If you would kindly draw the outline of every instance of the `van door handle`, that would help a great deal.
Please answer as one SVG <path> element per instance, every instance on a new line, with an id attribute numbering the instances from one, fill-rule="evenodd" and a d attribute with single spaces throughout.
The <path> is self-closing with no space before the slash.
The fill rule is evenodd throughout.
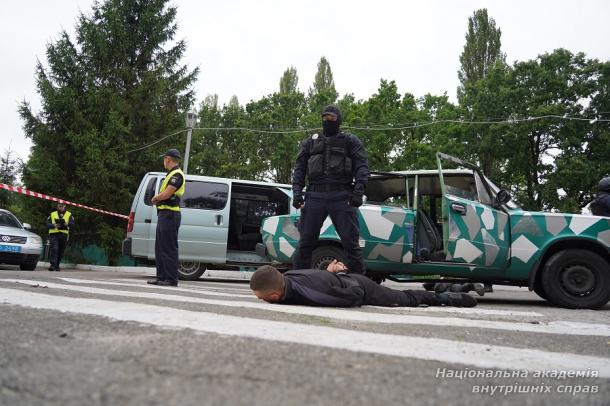
<path id="1" fill-rule="evenodd" d="M 464 216 L 465 215 L 467 210 L 465 206 L 461 204 L 457 203 L 452 203 L 451 206 L 452 211 L 461 215 L 462 216 Z"/>
<path id="2" fill-rule="evenodd" d="M 145 219 L 144 222 L 149 224 L 152 223 L 152 219 Z"/>
<path id="3" fill-rule="evenodd" d="M 215 217 L 216 221 L 216 225 L 220 226 L 221 225 L 222 225 L 223 216 L 221 215 L 216 215 Z"/>

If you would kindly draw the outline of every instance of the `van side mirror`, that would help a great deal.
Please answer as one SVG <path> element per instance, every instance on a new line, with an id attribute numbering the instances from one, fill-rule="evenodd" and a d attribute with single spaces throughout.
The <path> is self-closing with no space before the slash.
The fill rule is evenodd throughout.
<path id="1" fill-rule="evenodd" d="M 32 228 L 30 224 L 28 223 L 24 223 L 22 224 L 24 229 L 29 230 L 33 229 Z"/>
<path id="2" fill-rule="evenodd" d="M 497 193 L 496 198 L 496 202 L 498 206 L 504 205 L 505 204 L 510 201 L 512 197 L 508 191 L 504 189 L 502 189 Z"/>

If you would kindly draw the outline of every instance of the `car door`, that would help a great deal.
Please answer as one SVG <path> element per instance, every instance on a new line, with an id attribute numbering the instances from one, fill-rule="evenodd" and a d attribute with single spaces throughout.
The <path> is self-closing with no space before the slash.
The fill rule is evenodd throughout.
<path id="1" fill-rule="evenodd" d="M 181 199 L 181 206 L 182 220 L 179 233 L 179 255 L 181 260 L 197 261 L 205 263 L 214 263 L 221 264 L 226 263 L 230 204 L 230 182 L 222 179 L 187 179 L 186 190 Z"/>
<path id="2" fill-rule="evenodd" d="M 474 266 L 498 269 L 503 269 L 509 256 L 510 242 L 508 214 L 492 206 L 492 196 L 483 179 L 481 172 L 476 166 L 450 156 L 438 153 L 437 157 L 443 197 L 442 207 L 443 221 L 443 245 L 447 261 L 470 264 Z M 444 177 L 441 159 L 447 159 L 461 166 L 472 170 L 472 176 L 458 181 L 454 178 Z"/>

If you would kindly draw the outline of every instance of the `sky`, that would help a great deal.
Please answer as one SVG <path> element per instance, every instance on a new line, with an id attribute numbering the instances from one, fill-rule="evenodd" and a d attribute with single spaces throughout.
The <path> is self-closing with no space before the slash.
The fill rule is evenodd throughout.
<path id="1" fill-rule="evenodd" d="M 610 0 L 419 0 L 303 0 L 299 1 L 277 0 L 176 0 L 178 29 L 176 38 L 187 40 L 187 49 L 182 63 L 201 69 L 195 88 L 198 104 L 209 94 L 218 94 L 220 103 L 227 103 L 233 94 L 244 104 L 278 90 L 280 76 L 290 66 L 297 68 L 300 89 L 306 92 L 313 82 L 318 62 L 323 55 L 330 63 L 339 95 L 352 92 L 357 99 L 365 99 L 375 93 L 381 79 L 395 80 L 400 93 L 411 93 L 418 97 L 428 93 L 439 95 L 445 93 L 455 102 L 458 83 L 459 56 L 463 49 L 468 18 L 476 9 L 485 8 L 502 31 L 502 48 L 510 62 L 532 59 L 538 55 L 559 48 L 585 53 L 590 58 L 610 61 Z M 55 41 L 64 29 L 74 38 L 74 29 L 79 13 L 90 13 L 93 0 L 18 0 L 4 3 L 0 19 L 0 118 L 0 154 L 9 148 L 24 161 L 29 155 L 31 141 L 25 137 L 17 110 L 18 104 L 25 99 L 37 113 L 41 105 L 36 89 L 35 72 L 36 60 L 45 61 L 46 44 Z"/>

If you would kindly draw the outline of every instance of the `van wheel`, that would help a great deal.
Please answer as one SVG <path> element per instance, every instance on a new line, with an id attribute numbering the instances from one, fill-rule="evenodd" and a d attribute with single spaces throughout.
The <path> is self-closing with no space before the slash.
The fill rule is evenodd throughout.
<path id="1" fill-rule="evenodd" d="M 325 270 L 330 263 L 335 259 L 340 262 L 345 263 L 345 258 L 343 250 L 337 247 L 333 246 L 322 246 L 315 249 L 312 254 L 312 262 L 313 268 Z"/>
<path id="2" fill-rule="evenodd" d="M 544 265 L 541 281 L 545 293 L 550 301 L 559 306 L 569 308 L 598 308 L 604 306 L 610 299 L 610 272 L 608 262 L 596 253 L 582 249 L 567 249 L 554 254 Z"/>
<path id="3" fill-rule="evenodd" d="M 198 280 L 205 271 L 206 269 L 205 265 L 195 261 L 180 261 L 178 271 L 179 279 L 184 280 Z"/>

